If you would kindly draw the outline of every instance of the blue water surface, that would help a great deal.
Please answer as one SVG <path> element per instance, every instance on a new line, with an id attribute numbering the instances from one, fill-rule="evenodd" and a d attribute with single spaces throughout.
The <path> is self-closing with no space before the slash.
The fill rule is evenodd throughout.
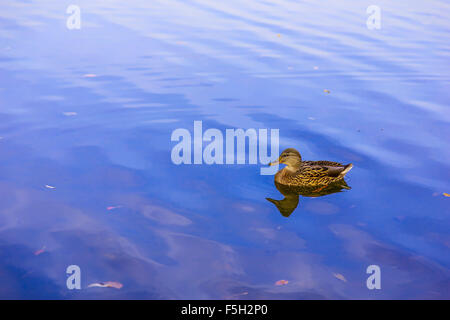
<path id="1" fill-rule="evenodd" d="M 0 299 L 450 299 L 450 198 L 443 195 L 450 192 L 450 114 L 449 110 L 450 4 L 445 0 L 414 1 L 376 1 L 381 10 L 381 29 L 367 28 L 368 8 L 374 1 L 304 1 L 278 0 L 250 1 L 172 0 L 168 1 L 120 0 L 2 0 L 0 10 Z M 280 148 L 295 147 L 305 160 L 332 160 L 355 165 L 346 181 L 352 189 L 322 197 L 300 197 L 299 206 L 286 218 L 266 198 L 282 199 L 270 175 L 260 175 L 261 165 L 175 165 L 171 159 L 171 133 L 179 127 L 193 132 L 194 121 L 202 121 L 204 128 L 280 129 Z M 366 268 L 372 264 L 381 268 L 381 290 L 368 290 Z M 68 290 L 66 268 L 77 264 L 81 270 L 81 290 Z M 68 29 L 69 5 L 80 7 L 81 29 Z M 107 281 L 121 283 L 121 288 L 88 286 Z"/>

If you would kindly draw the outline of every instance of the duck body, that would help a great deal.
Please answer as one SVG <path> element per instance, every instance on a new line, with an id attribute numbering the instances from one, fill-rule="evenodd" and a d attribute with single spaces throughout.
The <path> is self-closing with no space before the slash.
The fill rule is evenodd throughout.
<path id="1" fill-rule="evenodd" d="M 283 151 L 277 161 L 271 165 L 282 163 L 287 165 L 286 167 L 278 171 L 275 176 L 275 182 L 282 185 L 304 187 L 319 187 L 337 183 L 342 183 L 345 175 L 350 171 L 353 166 L 351 163 L 346 165 L 337 162 L 327 161 L 302 161 L 300 154 L 297 150 L 290 148 Z"/>

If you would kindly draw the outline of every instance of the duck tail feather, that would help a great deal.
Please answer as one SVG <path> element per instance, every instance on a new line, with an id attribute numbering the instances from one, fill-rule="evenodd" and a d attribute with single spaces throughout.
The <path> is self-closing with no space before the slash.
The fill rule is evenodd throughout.
<path id="1" fill-rule="evenodd" d="M 340 176 L 343 177 L 353 168 L 353 164 L 351 163 L 349 164 L 345 166 L 344 165 L 344 169 L 340 174 Z"/>

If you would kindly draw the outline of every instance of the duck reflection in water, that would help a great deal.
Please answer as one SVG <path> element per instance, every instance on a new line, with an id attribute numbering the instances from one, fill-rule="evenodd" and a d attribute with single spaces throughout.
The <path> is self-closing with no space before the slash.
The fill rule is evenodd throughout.
<path id="1" fill-rule="evenodd" d="M 283 164 L 288 165 L 275 174 L 275 187 L 286 197 L 282 200 L 276 200 L 269 198 L 265 198 L 274 204 L 283 216 L 288 217 L 298 206 L 300 195 L 307 197 L 318 197 L 342 191 L 344 189 L 351 189 L 344 180 L 344 176 L 350 171 L 353 166 L 352 164 L 345 165 L 340 163 L 328 161 L 303 161 L 299 152 L 291 147 L 283 151 L 278 160 L 268 165 Z"/>
<path id="2" fill-rule="evenodd" d="M 319 197 L 334 193 L 341 192 L 345 189 L 351 189 L 343 179 L 341 182 L 334 183 L 326 186 L 320 187 L 308 187 L 288 186 L 280 184 L 275 181 L 275 185 L 279 192 L 284 195 L 284 199 L 280 200 L 276 200 L 271 198 L 265 198 L 275 205 L 281 214 L 285 217 L 289 217 L 293 211 L 297 208 L 299 201 L 300 195 L 306 197 Z"/>

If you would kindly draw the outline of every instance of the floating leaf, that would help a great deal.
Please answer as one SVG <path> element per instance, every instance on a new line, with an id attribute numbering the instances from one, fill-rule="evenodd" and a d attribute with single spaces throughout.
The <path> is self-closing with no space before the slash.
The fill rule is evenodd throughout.
<path id="1" fill-rule="evenodd" d="M 95 74 L 84 74 L 83 77 L 88 78 L 93 78 L 98 76 Z"/>
<path id="2" fill-rule="evenodd" d="M 340 280 L 344 282 L 347 282 L 346 278 L 341 274 L 337 273 L 333 273 L 334 277 L 335 277 Z"/>
<path id="3" fill-rule="evenodd" d="M 108 211 L 120 208 L 123 206 L 120 205 L 118 206 L 109 206 L 106 208 Z"/>
<path id="4" fill-rule="evenodd" d="M 324 92 L 329 94 L 330 92 L 330 90 L 326 89 L 324 89 Z"/>
<path id="5" fill-rule="evenodd" d="M 226 300 L 238 298 L 240 296 L 244 296 L 250 294 L 247 292 L 244 292 L 240 293 L 234 294 L 225 298 Z"/>
<path id="6" fill-rule="evenodd" d="M 446 197 L 450 197 L 450 194 L 448 193 L 444 193 L 442 194 Z"/>
<path id="7" fill-rule="evenodd" d="M 241 292 L 243 293 L 239 293 L 234 295 L 235 297 L 238 296 L 248 295 L 248 292 Z"/>
<path id="8" fill-rule="evenodd" d="M 49 185 L 45 185 L 46 188 L 51 189 L 55 189 L 56 187 Z"/>
<path id="9" fill-rule="evenodd" d="M 281 34 L 277 34 L 277 37 L 281 37 Z"/>
<path id="10" fill-rule="evenodd" d="M 94 283 L 87 286 L 90 287 L 102 287 L 113 288 L 120 289 L 124 286 L 121 284 L 122 283 L 109 281 L 107 282 Z"/>
<path id="11" fill-rule="evenodd" d="M 287 280 L 279 280 L 275 282 L 275 285 L 279 286 L 286 285 L 287 285 L 289 281 Z"/>
<path id="12" fill-rule="evenodd" d="M 34 255 L 37 256 L 45 252 L 46 247 L 44 245 L 42 248 L 34 252 Z"/>

